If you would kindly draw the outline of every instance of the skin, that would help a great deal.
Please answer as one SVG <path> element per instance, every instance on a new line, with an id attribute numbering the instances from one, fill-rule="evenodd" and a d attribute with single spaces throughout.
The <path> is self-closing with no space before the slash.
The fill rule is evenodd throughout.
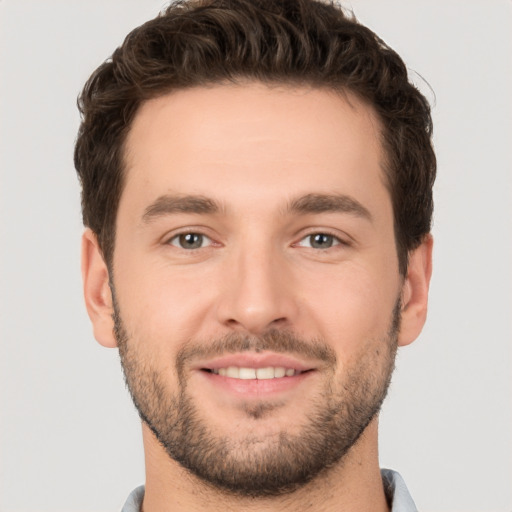
<path id="1" fill-rule="evenodd" d="M 385 338 L 396 301 L 401 298 L 401 325 L 397 344 L 406 345 L 417 337 L 425 323 L 433 241 L 429 237 L 410 255 L 407 276 L 399 275 L 390 196 L 385 183 L 379 121 L 371 108 L 350 94 L 339 95 L 325 90 L 245 84 L 182 90 L 144 103 L 135 117 L 126 145 L 126 182 L 119 206 L 112 278 L 126 331 L 141 359 L 159 372 L 169 390 L 176 391 L 177 378 L 174 365 L 178 352 L 192 340 L 211 340 L 235 332 L 255 337 L 271 329 L 285 329 L 307 339 L 322 338 L 334 352 L 338 362 L 334 375 L 318 365 L 306 380 L 288 390 L 263 393 L 256 397 L 214 385 L 200 373 L 187 367 L 188 391 L 213 431 L 241 440 L 248 431 L 261 436 L 284 430 L 296 434 L 320 390 L 329 382 L 340 382 L 371 353 L 377 369 L 384 365 L 379 344 Z M 169 457 L 147 426 L 143 424 L 146 470 L 145 512 L 172 510 L 330 510 L 387 511 L 378 462 L 376 416 L 342 462 L 304 487 L 287 496 L 256 499 L 230 496 L 203 484 Z M 113 332 L 113 304 L 108 272 L 94 233 L 87 229 L 83 235 L 82 265 L 86 303 L 96 339 L 106 347 L 118 345 Z M 298 211 L 289 205 L 310 194 L 343 196 L 363 209 L 340 208 L 335 211 Z M 206 197 L 220 206 L 216 212 L 177 212 L 161 206 L 165 195 Z M 207 238 L 201 249 L 180 249 L 177 234 L 202 232 Z M 280 403 L 259 421 L 247 414 L 247 404 Z M 316 233 L 334 235 L 335 245 L 326 249 L 312 248 L 309 236 Z M 300 359 L 302 364 L 314 366 L 316 362 Z"/>

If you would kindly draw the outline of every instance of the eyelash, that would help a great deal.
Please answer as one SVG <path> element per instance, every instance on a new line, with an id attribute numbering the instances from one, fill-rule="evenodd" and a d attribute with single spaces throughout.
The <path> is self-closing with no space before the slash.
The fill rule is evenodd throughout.
<path id="1" fill-rule="evenodd" d="M 349 247 L 352 244 L 328 231 L 315 231 L 304 236 L 297 242 L 291 245 L 297 247 L 304 247 L 321 251 L 325 251 L 334 247 L 341 246 Z M 210 237 L 199 231 L 194 231 L 186 231 L 176 234 L 169 239 L 166 243 L 167 244 L 185 251 L 193 251 L 205 248 L 216 244 Z M 327 247 L 312 247 L 312 237 L 318 237 L 321 236 L 331 238 L 331 244 Z M 191 236 L 200 237 L 200 247 L 184 247 L 179 243 L 184 241 L 185 238 Z M 309 238 L 310 242 L 310 245 L 303 245 L 302 243 Z M 207 246 L 202 245 L 205 240 L 209 242 Z"/>
<path id="2" fill-rule="evenodd" d="M 181 241 L 182 237 L 193 236 L 200 237 L 202 243 L 205 239 L 211 242 L 207 245 L 209 246 L 213 244 L 212 239 L 206 235 L 200 232 L 196 231 L 188 231 L 179 233 L 170 238 L 166 243 L 175 247 L 182 250 L 189 251 L 202 249 L 206 247 L 192 247 L 186 248 L 182 246 L 173 243 L 173 241 L 177 241 L 178 244 Z"/>
<path id="3" fill-rule="evenodd" d="M 338 246 L 349 246 L 350 244 L 345 240 L 333 234 L 328 231 L 316 231 L 308 234 L 303 237 L 294 245 L 296 246 L 307 247 L 307 248 L 319 250 L 319 251 L 324 250 L 324 251 Z M 331 244 L 327 247 L 314 247 L 310 245 L 306 246 L 302 245 L 302 242 L 309 239 L 311 245 L 313 236 L 314 237 L 321 237 L 319 236 L 327 237 L 331 240 Z"/>

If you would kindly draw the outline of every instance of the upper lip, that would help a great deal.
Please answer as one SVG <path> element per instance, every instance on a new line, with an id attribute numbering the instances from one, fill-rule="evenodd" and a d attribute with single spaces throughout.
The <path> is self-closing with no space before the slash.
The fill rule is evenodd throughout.
<path id="1" fill-rule="evenodd" d="M 280 354 L 272 352 L 243 352 L 245 353 L 228 354 L 211 359 L 197 362 L 194 366 L 196 370 L 200 370 L 204 369 L 213 370 L 221 368 L 226 368 L 231 366 L 245 368 L 283 367 L 287 369 L 293 369 L 301 372 L 315 369 L 316 366 L 300 360 L 293 356 L 285 354 Z"/>

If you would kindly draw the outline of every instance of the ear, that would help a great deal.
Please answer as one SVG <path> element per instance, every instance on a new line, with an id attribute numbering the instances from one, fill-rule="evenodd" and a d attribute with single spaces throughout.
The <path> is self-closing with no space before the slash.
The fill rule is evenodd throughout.
<path id="1" fill-rule="evenodd" d="M 86 229 L 82 237 L 82 268 L 83 288 L 86 307 L 89 317 L 92 323 L 94 336 L 99 343 L 106 347 L 115 348 L 117 344 L 114 333 L 113 308 L 112 294 L 109 284 L 109 275 L 107 266 L 105 262 L 95 234 L 90 229 Z"/>
<path id="2" fill-rule="evenodd" d="M 421 331 L 425 323 L 427 314 L 428 294 L 430 281 L 432 270 L 432 254 L 433 240 L 431 235 L 427 235 L 419 247 L 410 253 L 407 273 L 402 290 L 402 314 L 398 342 L 399 346 L 404 346 L 409 344 L 417 338 Z"/>

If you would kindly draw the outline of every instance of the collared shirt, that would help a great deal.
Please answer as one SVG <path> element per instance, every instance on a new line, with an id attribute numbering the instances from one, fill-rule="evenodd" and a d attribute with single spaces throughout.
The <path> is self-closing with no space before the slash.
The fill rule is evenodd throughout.
<path id="1" fill-rule="evenodd" d="M 410 494 L 402 477 L 398 472 L 388 469 L 381 469 L 381 473 L 383 481 L 385 494 L 391 510 L 391 512 L 418 512 L 415 504 Z"/>
<path id="2" fill-rule="evenodd" d="M 417 509 L 400 474 L 395 471 L 387 469 L 381 469 L 381 473 L 383 481 L 385 493 L 392 512 L 417 512 Z M 121 512 L 140 512 L 142 503 L 144 496 L 144 486 L 139 486 L 129 496 L 122 509 Z"/>

